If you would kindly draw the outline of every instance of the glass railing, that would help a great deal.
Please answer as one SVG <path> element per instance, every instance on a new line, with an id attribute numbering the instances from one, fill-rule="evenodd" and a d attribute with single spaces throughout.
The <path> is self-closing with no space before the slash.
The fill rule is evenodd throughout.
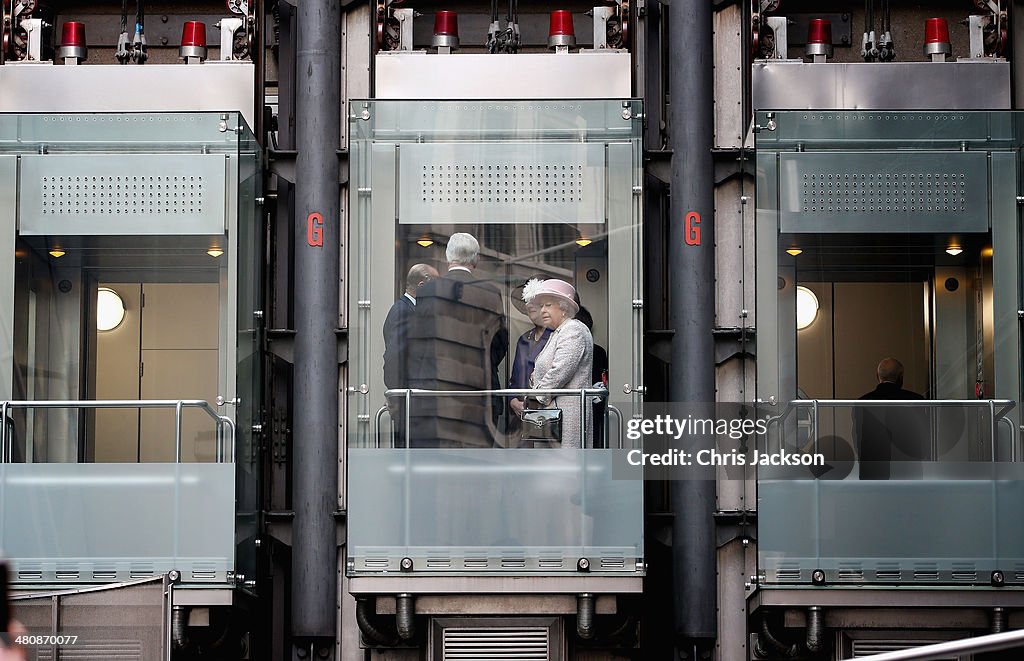
<path id="1" fill-rule="evenodd" d="M 1013 416 L 1015 403 L 1008 400 L 798 400 L 771 420 L 763 451 L 766 456 L 813 455 L 820 460 L 803 465 L 758 466 L 758 560 L 761 585 L 812 584 L 823 585 L 850 584 L 936 585 L 1024 583 L 1024 533 L 1006 517 L 1024 502 L 1024 470 Z"/>
<path id="2" fill-rule="evenodd" d="M 643 571 L 643 483 L 638 473 L 635 479 L 613 479 L 613 455 L 623 444 L 621 414 L 615 406 L 603 406 L 608 391 L 598 388 L 542 391 L 546 394 L 578 398 L 579 429 L 591 429 L 595 405 L 604 424 L 600 433 L 587 435 L 582 448 L 503 441 L 506 445 L 481 446 L 469 439 L 463 448 L 444 442 L 418 447 L 414 415 L 404 418 L 405 435 L 397 434 L 382 421 L 389 415 L 387 406 L 378 410 L 373 422 L 374 447 L 349 448 L 349 574 L 363 574 L 392 572 L 532 574 L 593 573 L 642 575 Z M 389 398 L 403 400 L 405 413 L 418 401 L 442 398 L 509 397 L 540 393 L 536 390 L 440 391 L 402 389 L 386 391 Z"/>
<path id="3" fill-rule="evenodd" d="M 0 403 L 0 418 L 8 422 L 0 427 L 0 445 L 3 449 L 0 467 L 0 548 L 12 562 L 12 582 L 25 585 L 116 582 L 179 571 L 184 582 L 228 582 L 235 566 L 235 425 L 230 418 L 219 415 L 209 403 L 201 400 L 75 400 L 71 401 L 7 401 Z M 174 442 L 176 462 L 142 463 L 38 463 L 18 461 L 14 449 L 34 442 L 30 435 L 19 439 L 16 411 L 35 410 L 88 412 L 104 409 L 170 409 L 175 419 L 156 442 Z M 215 439 L 215 462 L 182 462 L 182 441 L 186 420 L 185 411 L 200 411 Z"/>

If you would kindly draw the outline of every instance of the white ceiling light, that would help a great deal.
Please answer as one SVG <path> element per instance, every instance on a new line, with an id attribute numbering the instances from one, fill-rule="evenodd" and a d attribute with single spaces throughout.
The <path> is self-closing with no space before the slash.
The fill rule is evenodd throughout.
<path id="1" fill-rule="evenodd" d="M 814 293 L 809 289 L 799 285 L 796 289 L 796 311 L 797 329 L 802 330 L 808 327 L 815 321 L 819 307 L 818 301 Z"/>
<path id="2" fill-rule="evenodd" d="M 97 303 L 97 331 L 108 331 L 118 327 L 122 322 L 125 316 L 125 307 L 123 301 L 115 291 L 106 287 L 100 287 L 98 290 Z"/>

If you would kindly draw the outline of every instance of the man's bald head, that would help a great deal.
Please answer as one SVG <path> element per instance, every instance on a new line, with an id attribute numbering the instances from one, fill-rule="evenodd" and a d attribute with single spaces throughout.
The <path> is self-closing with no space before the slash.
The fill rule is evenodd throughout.
<path id="1" fill-rule="evenodd" d="M 877 378 L 879 383 L 886 382 L 892 383 L 902 388 L 904 375 L 904 367 L 901 362 L 894 358 L 889 357 L 884 359 L 878 364 L 876 372 Z"/>
<path id="2" fill-rule="evenodd" d="M 407 275 L 406 286 L 406 292 L 410 295 L 414 297 L 418 288 L 427 282 L 438 277 L 439 273 L 435 268 L 427 264 L 415 264 L 410 269 Z"/>

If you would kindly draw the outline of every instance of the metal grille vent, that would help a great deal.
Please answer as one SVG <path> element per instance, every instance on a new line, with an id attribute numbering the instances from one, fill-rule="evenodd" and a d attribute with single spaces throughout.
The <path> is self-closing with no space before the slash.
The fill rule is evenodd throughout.
<path id="1" fill-rule="evenodd" d="M 148 176 L 133 175 L 115 176 L 44 176 L 40 183 L 41 213 L 45 215 L 138 215 L 142 214 L 171 215 L 181 214 L 193 215 L 202 214 L 204 210 L 204 184 L 202 175 L 181 174 Z"/>
<path id="2" fill-rule="evenodd" d="M 79 639 L 74 646 L 59 647 L 59 659 L 71 661 L 109 661 L 113 659 L 120 661 L 143 661 L 143 646 L 141 642 L 132 640 L 124 641 L 111 640 L 103 641 Z M 55 659 L 52 647 L 38 647 L 36 658 L 40 661 L 52 661 Z"/>
<path id="3" fill-rule="evenodd" d="M 487 203 L 518 204 L 523 203 L 576 203 L 582 201 L 584 165 L 579 163 L 561 164 L 540 163 L 528 164 L 507 163 L 489 164 L 440 164 L 422 165 L 421 198 L 422 203 L 470 204 Z"/>
<path id="4" fill-rule="evenodd" d="M 469 627 L 465 628 L 444 628 L 441 661 L 487 661 L 491 660 L 516 661 L 547 661 L 549 657 L 550 643 L 548 627 L 519 627 L 498 628 Z"/>
<path id="5" fill-rule="evenodd" d="M 937 643 L 943 641 L 933 640 L 852 640 L 852 658 L 866 657 L 887 652 L 900 651 Z M 957 656 L 939 658 L 937 661 L 960 661 L 961 657 Z"/>
<path id="6" fill-rule="evenodd" d="M 913 213 L 926 212 L 960 213 L 967 211 L 967 185 L 965 172 L 906 173 L 846 173 L 812 173 L 803 175 L 800 212 L 849 213 L 853 214 L 907 212 Z"/>

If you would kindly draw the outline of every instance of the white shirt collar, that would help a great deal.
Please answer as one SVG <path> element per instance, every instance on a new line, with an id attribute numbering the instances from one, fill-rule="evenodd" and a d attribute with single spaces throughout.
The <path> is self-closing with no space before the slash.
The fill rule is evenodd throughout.
<path id="1" fill-rule="evenodd" d="M 470 268 L 459 265 L 455 265 L 453 266 L 449 266 L 448 271 L 450 272 L 455 270 L 459 270 L 464 271 L 469 273 L 473 273 L 472 272 Z"/>
<path id="2" fill-rule="evenodd" d="M 416 304 L 416 300 L 413 296 L 406 292 L 404 295 L 415 307 Z"/>

